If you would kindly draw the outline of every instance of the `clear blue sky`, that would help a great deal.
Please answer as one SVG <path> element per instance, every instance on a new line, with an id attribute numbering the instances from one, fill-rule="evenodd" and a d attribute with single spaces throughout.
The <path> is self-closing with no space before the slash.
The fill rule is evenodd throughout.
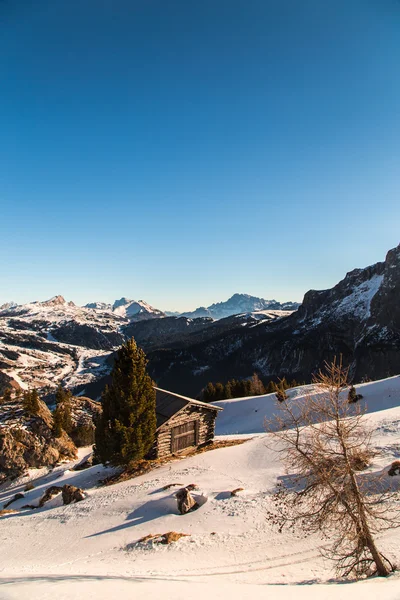
<path id="1" fill-rule="evenodd" d="M 59 293 L 80 304 L 95 300 L 109 301 L 123 295 L 145 300 L 162 309 L 189 309 L 226 298 L 236 291 L 282 300 L 300 300 L 307 289 L 331 287 L 349 270 L 382 260 L 387 250 L 400 242 L 400 1 L 391 0 L 1 0 L 0 7 L 0 199 L 1 231 L 0 302 L 44 299 Z"/>

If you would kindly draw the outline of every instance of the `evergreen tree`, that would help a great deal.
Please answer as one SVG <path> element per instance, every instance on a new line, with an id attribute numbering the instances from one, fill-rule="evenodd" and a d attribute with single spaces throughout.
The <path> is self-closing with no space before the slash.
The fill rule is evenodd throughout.
<path id="1" fill-rule="evenodd" d="M 250 381 L 251 381 L 251 394 L 254 395 L 261 395 L 265 394 L 265 388 L 257 373 L 254 373 Z"/>
<path id="2" fill-rule="evenodd" d="M 225 384 L 224 389 L 224 397 L 225 399 L 229 399 L 233 397 L 232 394 L 232 392 L 231 381 L 229 381 Z"/>
<path id="3" fill-rule="evenodd" d="M 63 429 L 69 435 L 72 431 L 73 427 L 72 416 L 72 409 L 71 402 L 72 394 L 70 390 L 63 388 L 60 383 L 57 389 L 56 394 L 56 408 L 53 414 L 53 433 L 56 437 L 60 437 Z"/>
<path id="4" fill-rule="evenodd" d="M 215 400 L 221 400 L 225 399 L 225 391 L 224 386 L 222 383 L 218 382 L 215 385 Z"/>
<path id="5" fill-rule="evenodd" d="M 153 445 L 156 428 L 156 417 L 155 404 L 156 396 L 152 381 L 146 370 L 147 360 L 143 350 L 137 347 L 136 342 L 132 339 L 121 347 L 118 352 L 112 372 L 112 384 L 103 392 L 103 411 L 96 424 L 95 439 L 95 453 L 97 458 L 104 463 L 108 461 L 116 465 L 126 465 L 130 462 L 144 458 Z"/>
<path id="6" fill-rule="evenodd" d="M 39 412 L 40 406 L 40 401 L 38 393 L 36 389 L 34 389 L 31 393 L 31 406 L 32 414 L 36 416 Z"/>
<path id="7" fill-rule="evenodd" d="M 29 415 L 34 416 L 38 414 L 40 406 L 38 393 L 36 389 L 32 391 L 28 390 L 24 391 L 22 401 L 23 407 L 25 412 Z"/>
<path id="8" fill-rule="evenodd" d="M 63 430 L 63 414 L 62 407 L 58 405 L 53 413 L 53 435 L 57 438 L 61 437 Z"/>
<path id="9" fill-rule="evenodd" d="M 215 400 L 215 395 L 216 393 L 215 388 L 212 382 L 209 382 L 206 386 L 203 391 L 202 397 L 204 401 L 209 402 L 211 402 Z"/>
<path id="10" fill-rule="evenodd" d="M 60 384 L 57 389 L 55 397 L 56 404 L 57 406 L 66 402 L 70 402 L 72 395 L 71 391 L 65 388 L 63 388 L 61 384 Z"/>
<path id="11" fill-rule="evenodd" d="M 266 393 L 268 394 L 276 392 L 276 386 L 275 382 L 271 380 L 266 387 Z"/>

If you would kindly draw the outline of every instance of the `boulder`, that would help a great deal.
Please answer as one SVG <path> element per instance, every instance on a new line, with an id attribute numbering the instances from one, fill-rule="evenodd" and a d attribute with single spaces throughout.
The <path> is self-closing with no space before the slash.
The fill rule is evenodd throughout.
<path id="1" fill-rule="evenodd" d="M 397 460 L 393 462 L 388 472 L 388 475 L 391 476 L 399 476 L 400 474 L 400 461 L 398 460 Z"/>
<path id="2" fill-rule="evenodd" d="M 80 488 L 67 484 L 63 486 L 62 491 L 63 504 L 66 505 L 84 500 L 85 496 L 84 491 Z"/>
<path id="3" fill-rule="evenodd" d="M 194 499 L 187 488 L 183 488 L 177 492 L 176 495 L 178 506 L 179 513 L 183 515 L 187 513 L 198 508 L 198 504 Z"/>
<path id="4" fill-rule="evenodd" d="M 62 488 L 58 486 L 52 486 L 48 488 L 44 494 L 40 499 L 39 503 L 39 507 L 43 507 L 45 503 L 52 499 L 55 496 L 62 492 Z"/>

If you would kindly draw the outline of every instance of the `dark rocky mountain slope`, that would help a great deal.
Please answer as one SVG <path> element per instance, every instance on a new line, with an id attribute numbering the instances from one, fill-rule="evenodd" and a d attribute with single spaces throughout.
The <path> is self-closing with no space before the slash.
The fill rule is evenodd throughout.
<path id="1" fill-rule="evenodd" d="M 178 392 L 194 395 L 210 380 L 226 380 L 233 377 L 250 377 L 255 370 L 266 380 L 283 376 L 309 381 L 313 373 L 323 366 L 325 360 L 330 360 L 336 355 L 342 354 L 344 360 L 350 367 L 350 375 L 356 382 L 366 378 L 376 379 L 400 373 L 400 245 L 388 252 L 385 261 L 363 269 L 356 269 L 347 274 L 345 278 L 332 289 L 321 291 L 312 290 L 306 293 L 302 304 L 296 312 L 276 321 L 261 322 L 245 327 L 241 324 L 227 331 L 217 332 L 211 339 L 197 340 L 189 344 L 187 338 L 179 346 L 158 348 L 149 352 L 149 368 L 152 376 L 161 387 L 171 388 Z"/>

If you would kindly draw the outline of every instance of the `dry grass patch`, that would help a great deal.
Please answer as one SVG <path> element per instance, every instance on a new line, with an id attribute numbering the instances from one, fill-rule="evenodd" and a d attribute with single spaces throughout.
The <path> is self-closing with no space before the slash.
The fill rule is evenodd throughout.
<path id="1" fill-rule="evenodd" d="M 155 543 L 165 544 L 170 544 L 176 542 L 183 537 L 190 537 L 190 534 L 181 533 L 173 531 L 171 531 L 164 534 L 149 534 L 140 539 L 139 539 L 137 543 L 147 543 L 151 541 Z"/>
<path id="2" fill-rule="evenodd" d="M 0 517 L 9 514 L 15 513 L 19 512 L 13 509 L 3 509 L 1 510 L 0 511 Z"/>

